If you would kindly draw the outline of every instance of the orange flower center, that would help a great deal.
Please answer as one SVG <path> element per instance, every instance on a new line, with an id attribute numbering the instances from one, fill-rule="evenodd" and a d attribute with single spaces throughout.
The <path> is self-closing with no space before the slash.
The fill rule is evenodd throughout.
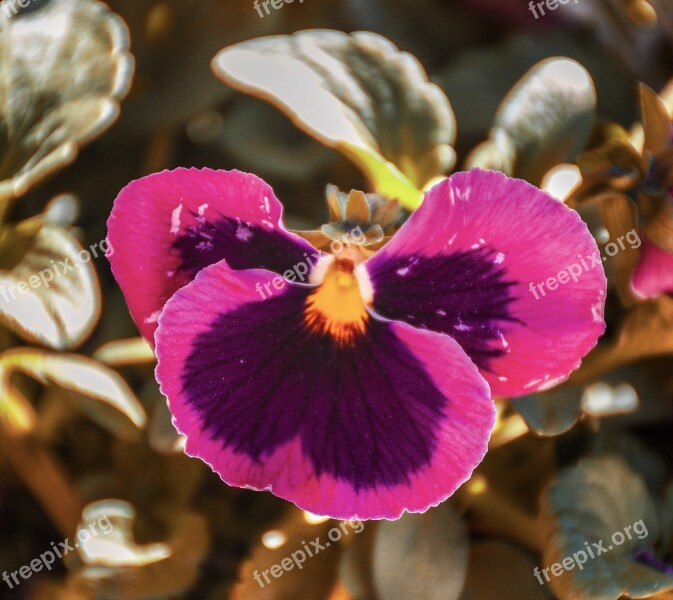
<path id="1" fill-rule="evenodd" d="M 320 285 L 312 292 L 307 301 L 305 312 L 305 323 L 311 330 L 330 335 L 340 343 L 348 343 L 356 336 L 364 332 L 369 315 L 361 291 L 359 282 L 354 272 L 352 261 L 342 261 L 336 260 L 329 266 Z"/>

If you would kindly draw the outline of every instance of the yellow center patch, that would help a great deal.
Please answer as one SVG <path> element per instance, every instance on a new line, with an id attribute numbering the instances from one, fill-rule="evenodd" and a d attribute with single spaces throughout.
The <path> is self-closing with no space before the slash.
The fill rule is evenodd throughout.
<path id="1" fill-rule="evenodd" d="M 350 263 L 335 262 L 328 269 L 321 284 L 308 298 L 305 311 L 305 324 L 314 331 L 330 335 L 340 343 L 346 343 L 352 340 L 355 336 L 363 333 L 369 316 L 361 293 L 360 286 Z"/>

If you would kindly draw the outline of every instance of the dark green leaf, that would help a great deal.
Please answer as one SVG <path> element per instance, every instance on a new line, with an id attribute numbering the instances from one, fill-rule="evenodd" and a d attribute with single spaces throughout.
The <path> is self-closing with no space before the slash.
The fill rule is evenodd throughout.
<path id="1" fill-rule="evenodd" d="M 584 459 L 576 466 L 562 472 L 543 497 L 543 515 L 545 546 L 543 563 L 552 588 L 561 600 L 617 600 L 624 595 L 631 598 L 645 598 L 673 588 L 673 578 L 634 560 L 636 551 L 651 551 L 660 535 L 659 515 L 643 480 L 615 455 Z M 554 575 L 550 568 L 566 560 L 567 566 L 562 569 L 556 568 L 558 575 Z M 602 553 L 595 544 L 602 544 Z M 593 559 L 588 549 L 594 553 Z"/>

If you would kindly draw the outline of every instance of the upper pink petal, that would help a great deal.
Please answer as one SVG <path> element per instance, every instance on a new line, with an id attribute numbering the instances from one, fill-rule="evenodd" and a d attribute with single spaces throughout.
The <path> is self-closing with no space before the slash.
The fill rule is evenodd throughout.
<path id="1" fill-rule="evenodd" d="M 110 258 L 113 273 L 124 294 L 132 316 L 143 336 L 152 341 L 158 317 L 164 305 L 174 292 L 192 280 L 199 270 L 224 258 L 234 269 L 263 268 L 280 273 L 298 264 L 313 264 L 306 258 L 316 252 L 308 243 L 285 229 L 282 223 L 282 207 L 269 185 L 254 175 L 236 171 L 179 168 L 154 174 L 129 183 L 118 195 L 108 222 L 108 238 L 114 251 Z"/>
<path id="2" fill-rule="evenodd" d="M 514 396 L 549 387 L 567 378 L 605 330 L 603 315 L 607 284 L 597 244 L 577 213 L 525 181 L 512 179 L 496 171 L 473 170 L 455 174 L 432 188 L 419 209 L 384 248 L 364 264 L 372 280 L 374 309 L 384 317 L 402 320 L 419 327 L 445 332 L 458 341 L 477 365 L 496 395 Z"/>

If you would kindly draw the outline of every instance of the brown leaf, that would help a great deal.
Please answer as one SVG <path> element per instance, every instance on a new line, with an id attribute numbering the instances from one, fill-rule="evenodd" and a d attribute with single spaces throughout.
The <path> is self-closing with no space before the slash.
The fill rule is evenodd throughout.
<path id="1" fill-rule="evenodd" d="M 671 145 L 672 121 L 671 117 L 664 103 L 661 99 L 651 88 L 641 83 L 639 87 L 641 112 L 644 131 L 644 150 L 653 156 L 666 149 Z"/>
<path id="2" fill-rule="evenodd" d="M 600 202 L 601 215 L 605 226 L 609 234 L 609 241 L 614 241 L 630 232 L 637 230 L 637 210 L 635 204 L 626 196 L 614 193 L 605 195 Z M 614 275 L 614 285 L 623 304 L 627 306 L 635 302 L 636 297 L 631 287 L 631 279 L 639 260 L 640 250 L 630 244 L 611 258 Z"/>
<path id="3" fill-rule="evenodd" d="M 549 588 L 540 586 L 532 575 L 536 564 L 532 556 L 526 553 L 517 547 L 501 541 L 486 541 L 473 544 L 470 551 L 470 556 L 466 587 L 459 600 L 529 600 L 543 600 L 552 598 Z"/>
<path id="4" fill-rule="evenodd" d="M 306 514 L 293 506 L 288 506 L 288 511 L 281 521 L 263 535 L 261 540 L 254 548 L 250 557 L 242 566 L 239 572 L 239 581 L 231 595 L 231 600 L 294 600 L 298 598 L 305 600 L 324 600 L 333 588 L 336 580 L 341 548 L 328 539 L 329 531 L 336 530 L 349 532 L 349 536 L 356 535 L 358 527 L 352 528 L 349 521 L 343 521 L 343 531 L 338 522 L 331 520 L 311 524 L 306 518 Z M 310 556 L 306 550 L 316 549 L 311 543 L 315 539 L 325 548 Z M 362 528 L 367 527 L 360 521 Z"/>
<path id="5" fill-rule="evenodd" d="M 665 294 L 654 299 L 638 303 L 632 307 L 625 317 L 615 340 L 599 346 L 584 359 L 582 366 L 571 379 L 577 383 L 586 381 L 610 370 L 645 358 L 673 353 L 673 298 Z"/>
<path id="6" fill-rule="evenodd" d="M 108 521 L 112 528 L 109 533 L 91 537 L 87 543 L 80 542 L 79 552 L 83 565 L 69 577 L 68 584 L 71 589 L 111 600 L 145 600 L 162 597 L 174 597 L 193 585 L 199 573 L 199 566 L 209 547 L 209 537 L 206 521 L 198 515 L 190 513 L 182 513 L 175 516 L 166 542 L 139 545 L 135 542 L 133 532 L 136 514 L 132 506 L 123 501 L 105 500 L 90 505 L 83 513 L 81 527 L 86 529 L 93 523 L 98 523 Z"/>

